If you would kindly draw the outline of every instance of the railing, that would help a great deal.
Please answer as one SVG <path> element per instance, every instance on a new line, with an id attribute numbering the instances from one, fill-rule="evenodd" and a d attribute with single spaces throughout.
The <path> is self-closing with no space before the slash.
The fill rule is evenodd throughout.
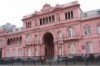
<path id="1" fill-rule="evenodd" d="M 73 55 L 73 57 L 69 57 L 65 56 L 64 57 L 57 55 L 59 56 L 55 56 L 58 58 L 56 60 L 51 58 L 55 58 L 53 56 L 49 57 L 43 56 L 35 56 L 21 57 L 10 57 L 6 58 L 8 57 L 2 58 L 0 60 L 0 64 L 22 64 L 20 65 L 28 64 L 39 65 L 43 65 L 41 64 L 46 65 L 60 65 L 58 64 L 63 65 L 72 65 L 70 64 L 75 65 L 76 64 L 77 65 L 81 65 L 79 64 L 83 65 L 87 65 L 91 64 L 89 65 L 93 64 L 97 65 L 95 64 L 100 64 L 100 55 L 95 57 L 93 54 L 89 54 L 87 57 L 87 55 L 83 56 L 77 55 L 78 56 L 74 55 L 76 56 Z"/>
<path id="2" fill-rule="evenodd" d="M 34 41 L 29 41 L 27 42 L 28 41 L 23 42 L 27 45 L 31 45 L 38 44 L 42 43 L 40 41 L 36 41 L 32 40 Z"/>
<path id="3" fill-rule="evenodd" d="M 33 41 L 25 41 L 24 43 L 27 45 L 33 44 Z"/>
<path id="4" fill-rule="evenodd" d="M 70 36 L 64 37 L 64 40 L 74 40 L 81 39 L 83 37 L 79 35 L 74 35 L 76 36 Z"/>
<path id="5" fill-rule="evenodd" d="M 82 38 L 82 36 L 78 35 L 74 35 L 76 36 L 70 36 L 59 38 L 55 38 L 55 41 L 59 43 L 63 43 L 64 41 L 77 40 Z"/>

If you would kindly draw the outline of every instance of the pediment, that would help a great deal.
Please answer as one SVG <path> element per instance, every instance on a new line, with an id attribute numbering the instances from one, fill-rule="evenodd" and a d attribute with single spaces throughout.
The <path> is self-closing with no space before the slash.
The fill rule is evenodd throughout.
<path id="1" fill-rule="evenodd" d="M 51 10 L 52 8 L 53 7 L 49 5 L 51 4 L 45 4 L 41 10 L 42 12 L 46 12 Z"/>

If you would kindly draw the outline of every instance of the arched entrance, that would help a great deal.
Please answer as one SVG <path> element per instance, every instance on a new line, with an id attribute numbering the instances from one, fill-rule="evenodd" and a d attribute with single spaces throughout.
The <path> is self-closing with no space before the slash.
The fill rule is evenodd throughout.
<path id="1" fill-rule="evenodd" d="M 45 49 L 44 47 L 45 51 L 45 56 L 48 57 L 53 57 L 54 55 L 54 40 L 53 36 L 50 32 L 46 32 L 43 37 L 43 42 L 45 45 Z"/>

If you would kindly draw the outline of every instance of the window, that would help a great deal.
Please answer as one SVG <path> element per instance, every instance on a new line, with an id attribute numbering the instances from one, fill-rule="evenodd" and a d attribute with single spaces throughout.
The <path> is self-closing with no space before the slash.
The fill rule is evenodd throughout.
<path id="1" fill-rule="evenodd" d="M 42 19 L 40 19 L 40 25 L 42 25 Z"/>
<path id="2" fill-rule="evenodd" d="M 42 25 L 50 23 L 54 21 L 55 20 L 55 16 L 53 14 L 52 16 L 48 16 L 43 18 L 40 18 L 40 25 Z"/>
<path id="3" fill-rule="evenodd" d="M 84 15 L 84 17 L 87 17 L 88 16 L 86 12 Z"/>
<path id="4" fill-rule="evenodd" d="M 30 48 L 28 48 L 28 56 L 31 56 L 32 54 L 32 52 Z"/>
<path id="5" fill-rule="evenodd" d="M 75 34 L 74 28 L 73 27 L 69 27 L 68 29 L 69 35 L 69 37 L 73 37 Z"/>
<path id="6" fill-rule="evenodd" d="M 57 32 L 58 36 L 58 43 L 63 43 L 63 36 L 61 31 L 59 31 Z"/>
<path id="7" fill-rule="evenodd" d="M 92 42 L 86 42 L 86 44 L 85 48 L 86 48 L 85 52 L 88 53 L 92 53 L 93 51 Z"/>
<path id="8" fill-rule="evenodd" d="M 73 18 L 73 11 L 71 11 L 71 18 Z"/>
<path id="9" fill-rule="evenodd" d="M 38 48 L 39 50 L 38 46 L 36 47 L 35 48 L 35 56 L 39 56 L 39 53 Z"/>
<path id="10" fill-rule="evenodd" d="M 70 19 L 70 12 L 68 12 L 68 19 Z"/>
<path id="11" fill-rule="evenodd" d="M 46 17 L 46 24 L 48 24 L 48 17 Z"/>
<path id="12" fill-rule="evenodd" d="M 97 11 L 97 14 L 100 15 L 100 11 Z"/>
<path id="13" fill-rule="evenodd" d="M 34 38 L 35 42 L 39 41 L 38 36 L 39 35 L 35 35 Z"/>
<path id="14" fill-rule="evenodd" d="M 61 31 L 56 32 L 58 33 L 58 39 L 62 39 L 63 38 L 62 33 Z"/>
<path id="15" fill-rule="evenodd" d="M 49 16 L 49 22 L 51 22 L 51 16 Z"/>
<path id="16" fill-rule="evenodd" d="M 59 54 L 61 57 L 64 53 L 63 52 L 63 47 L 64 49 L 63 45 L 60 45 L 60 47 L 58 49 Z"/>
<path id="17" fill-rule="evenodd" d="M 5 51 L 5 55 L 6 57 L 10 57 L 10 50 L 9 49 Z"/>
<path id="18" fill-rule="evenodd" d="M 29 28 L 31 28 L 31 22 L 29 22 Z"/>
<path id="19" fill-rule="evenodd" d="M 84 34 L 86 35 L 90 35 L 91 31 L 89 26 L 87 27 L 85 27 L 84 30 Z"/>
<path id="20" fill-rule="evenodd" d="M 60 31 L 58 31 L 58 38 L 62 38 L 62 32 Z"/>
<path id="21" fill-rule="evenodd" d="M 26 28 L 31 28 L 31 22 L 27 22 L 26 24 Z"/>
<path id="22" fill-rule="evenodd" d="M 16 55 L 21 56 L 22 56 L 22 49 L 20 47 L 18 50 L 18 54 Z"/>
<path id="23" fill-rule="evenodd" d="M 43 24 L 45 24 L 45 18 L 43 18 Z"/>
<path id="24" fill-rule="evenodd" d="M 32 36 L 28 35 L 26 37 L 26 42 L 30 42 L 31 41 L 31 37 Z"/>
<path id="25" fill-rule="evenodd" d="M 27 26 L 27 22 L 26 24 L 26 28 L 29 28 Z"/>
<path id="26" fill-rule="evenodd" d="M 27 24 L 27 28 L 29 28 L 29 21 Z"/>
<path id="27" fill-rule="evenodd" d="M 16 50 L 14 49 L 12 49 L 11 55 L 13 58 L 16 54 Z"/>
<path id="28" fill-rule="evenodd" d="M 75 54 L 76 52 L 76 50 L 74 42 L 71 42 L 70 45 L 70 54 Z"/>
<path id="29" fill-rule="evenodd" d="M 100 25 L 97 25 L 97 33 L 100 33 Z"/>
<path id="30" fill-rule="evenodd" d="M 52 21 L 56 20 L 55 19 L 54 15 L 52 15 Z"/>
<path id="31" fill-rule="evenodd" d="M 65 19 L 68 19 L 68 15 L 69 14 L 65 13 Z"/>
<path id="32" fill-rule="evenodd" d="M 72 19 L 73 17 L 73 11 L 69 11 L 71 12 L 66 12 L 65 15 L 65 19 Z"/>

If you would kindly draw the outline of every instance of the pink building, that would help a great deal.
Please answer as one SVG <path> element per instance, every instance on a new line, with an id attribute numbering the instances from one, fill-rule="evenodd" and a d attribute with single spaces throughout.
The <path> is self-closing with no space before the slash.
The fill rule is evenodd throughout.
<path id="1" fill-rule="evenodd" d="M 11 25 L 7 27 L 7 25 L 0 29 L 0 57 L 4 58 L 5 57 L 17 57 L 26 56 L 24 57 L 31 56 L 52 56 L 56 58 L 57 55 L 65 56 L 78 55 L 76 54 L 82 55 L 92 53 L 96 55 L 98 55 L 100 52 L 100 10 L 95 10 L 87 12 L 82 12 L 81 8 L 80 10 L 80 5 L 77 1 L 62 5 L 57 4 L 55 7 L 50 6 L 50 4 L 45 4 L 39 13 L 37 11 L 29 15 L 24 16 L 22 20 L 23 22 L 23 28 L 20 28 L 16 29 L 15 25 L 13 30 L 11 27 Z M 4 28 L 6 29 L 3 29 Z"/>

